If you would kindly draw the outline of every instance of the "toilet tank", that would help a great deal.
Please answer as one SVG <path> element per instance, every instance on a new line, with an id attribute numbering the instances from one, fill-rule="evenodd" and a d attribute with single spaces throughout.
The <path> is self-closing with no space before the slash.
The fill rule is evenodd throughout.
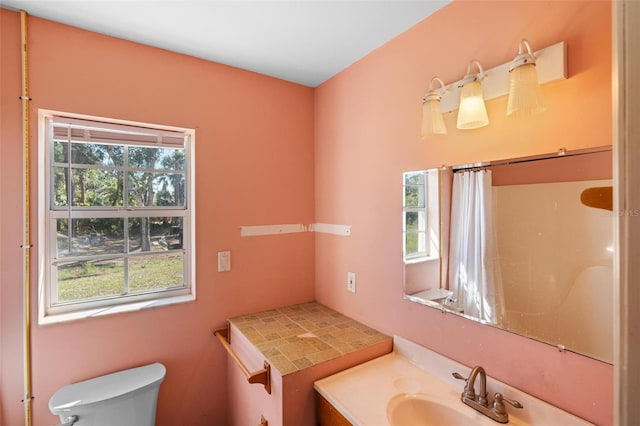
<path id="1" fill-rule="evenodd" d="M 112 426 L 120 425 L 153 426 L 155 422 L 158 391 L 166 373 L 165 366 L 159 363 L 156 363 L 121 371 L 65 386 L 56 391 L 49 401 L 49 409 L 54 415 L 58 415 L 62 423 L 68 422 L 69 417 L 76 415 L 78 419 L 74 426 Z"/>

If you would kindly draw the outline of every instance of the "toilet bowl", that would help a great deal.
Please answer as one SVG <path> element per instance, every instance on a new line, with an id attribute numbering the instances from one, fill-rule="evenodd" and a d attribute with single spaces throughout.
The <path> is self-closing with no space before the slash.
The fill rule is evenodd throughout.
<path id="1" fill-rule="evenodd" d="M 159 363 L 156 363 L 121 371 L 65 386 L 56 391 L 49 401 L 49 408 L 51 412 L 59 417 L 62 424 L 77 426 L 153 426 L 155 422 L 158 392 L 166 373 L 165 366 Z"/>

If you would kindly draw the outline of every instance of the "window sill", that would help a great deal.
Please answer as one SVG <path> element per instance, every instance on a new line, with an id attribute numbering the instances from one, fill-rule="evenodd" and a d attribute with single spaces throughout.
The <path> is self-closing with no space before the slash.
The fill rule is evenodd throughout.
<path id="1" fill-rule="evenodd" d="M 189 294 L 179 296 L 148 300 L 117 305 L 90 309 L 66 313 L 48 314 L 50 315 L 40 316 L 39 321 L 39 325 L 45 325 L 97 317 L 122 313 L 140 311 L 148 309 L 182 303 L 186 303 L 195 301 L 195 295 Z"/>
<path id="2" fill-rule="evenodd" d="M 438 256 L 426 256 L 422 257 L 418 257 L 416 258 L 406 259 L 404 260 L 404 264 L 415 264 L 419 263 L 436 261 L 440 259 L 440 257 Z"/>

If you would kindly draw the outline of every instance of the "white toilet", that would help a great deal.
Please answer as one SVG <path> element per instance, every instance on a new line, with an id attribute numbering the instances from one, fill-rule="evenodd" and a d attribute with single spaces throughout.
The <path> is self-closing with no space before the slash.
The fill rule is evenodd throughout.
<path id="1" fill-rule="evenodd" d="M 158 392 L 166 373 L 165 366 L 159 363 L 156 363 L 121 371 L 65 386 L 56 391 L 49 401 L 49 409 L 53 414 L 59 416 L 63 425 L 85 426 L 153 426 L 155 422 Z"/>

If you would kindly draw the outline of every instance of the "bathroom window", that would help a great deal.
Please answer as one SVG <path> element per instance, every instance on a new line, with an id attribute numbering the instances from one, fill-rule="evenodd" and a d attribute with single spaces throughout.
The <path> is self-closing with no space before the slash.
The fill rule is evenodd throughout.
<path id="1" fill-rule="evenodd" d="M 41 318 L 81 311 L 101 310 L 117 306 L 120 312 L 123 305 L 142 307 L 194 299 L 195 290 L 193 261 L 194 255 L 193 163 L 193 130 L 158 127 L 137 123 L 121 124 L 93 117 L 89 119 L 44 113 L 41 117 L 41 156 L 45 172 L 41 181 L 41 200 L 46 210 L 41 236 L 45 266 L 41 271 L 44 288 Z"/>
<path id="2" fill-rule="evenodd" d="M 417 172 L 409 172 L 404 174 L 404 255 L 407 260 L 414 258 L 423 257 L 427 255 L 426 235 L 427 225 L 427 205 L 426 200 L 427 176 L 426 172 L 421 171 Z"/>
<path id="3" fill-rule="evenodd" d="M 438 217 L 439 213 L 438 192 L 438 180 L 437 169 L 403 173 L 403 247 L 404 259 L 406 263 L 416 262 L 430 259 L 438 258 L 439 237 Z"/>

